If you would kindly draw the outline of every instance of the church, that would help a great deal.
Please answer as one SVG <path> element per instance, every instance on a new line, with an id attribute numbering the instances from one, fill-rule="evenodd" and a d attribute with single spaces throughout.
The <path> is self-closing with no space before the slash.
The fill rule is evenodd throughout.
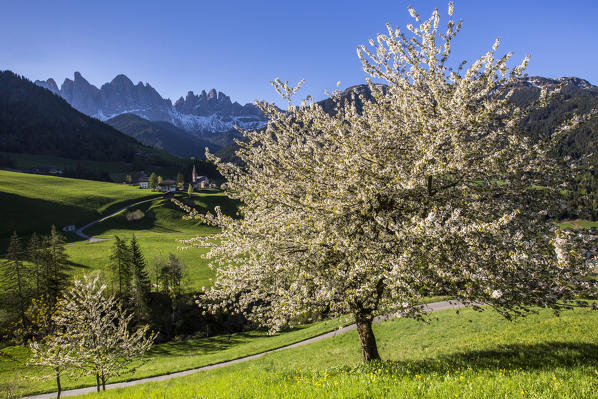
<path id="1" fill-rule="evenodd" d="M 195 165 L 193 165 L 191 180 L 190 184 L 192 185 L 194 189 L 204 189 L 210 187 L 209 180 L 206 176 L 199 176 L 196 171 Z"/>

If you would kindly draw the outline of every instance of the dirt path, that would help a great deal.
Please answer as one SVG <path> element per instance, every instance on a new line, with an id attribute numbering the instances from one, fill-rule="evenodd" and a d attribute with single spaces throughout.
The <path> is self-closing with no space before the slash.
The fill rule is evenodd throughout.
<path id="1" fill-rule="evenodd" d="M 116 215 L 125 210 L 132 207 L 161 198 L 160 195 L 152 198 L 130 204 L 120 209 L 109 215 L 103 217 L 91 222 L 76 230 L 75 232 L 78 236 L 91 242 L 96 242 L 110 240 L 105 238 L 97 238 L 90 236 L 86 235 L 83 231 L 92 226 L 111 217 Z"/>
<path id="2" fill-rule="evenodd" d="M 355 323 L 351 325 L 311 338 L 279 348 L 225 362 L 215 364 L 178 372 L 119 383 L 114 383 L 106 385 L 106 389 L 110 389 L 126 387 L 137 385 L 148 382 L 154 382 L 167 380 L 192 374 L 202 371 L 210 370 L 223 367 L 259 358 L 267 354 L 301 346 L 326 339 L 356 329 Z M 460 308 L 464 306 L 463 304 L 446 301 L 441 301 L 423 305 L 427 312 L 434 312 L 443 310 Z M 72 396 L 92 393 L 96 391 L 96 386 L 91 387 L 68 390 L 62 392 L 61 397 Z M 23 399 L 48 399 L 56 397 L 56 392 L 24 397 Z M 396 317 L 395 315 L 386 315 L 375 318 L 374 322 L 387 320 Z"/>

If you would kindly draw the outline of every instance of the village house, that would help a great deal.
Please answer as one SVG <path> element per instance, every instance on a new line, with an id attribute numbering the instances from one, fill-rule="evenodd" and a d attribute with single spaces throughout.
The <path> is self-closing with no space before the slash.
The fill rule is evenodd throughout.
<path id="1" fill-rule="evenodd" d="M 164 180 L 158 184 L 158 187 L 161 192 L 176 192 L 177 190 L 177 184 L 175 180 Z"/>
<path id="2" fill-rule="evenodd" d="M 130 186 L 137 186 L 141 189 L 148 189 L 149 187 L 149 178 L 145 173 L 143 170 L 138 177 L 134 180 L 129 180 L 129 182 L 124 182 L 124 183 L 129 185 Z M 127 176 L 128 179 L 131 176 Z"/>
<path id="3" fill-rule="evenodd" d="M 149 179 L 150 178 L 141 176 L 137 179 L 136 184 L 142 189 L 148 189 L 149 187 Z"/>

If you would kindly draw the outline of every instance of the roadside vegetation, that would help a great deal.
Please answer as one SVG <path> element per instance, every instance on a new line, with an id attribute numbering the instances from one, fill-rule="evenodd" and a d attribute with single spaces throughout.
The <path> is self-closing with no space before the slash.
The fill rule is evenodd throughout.
<path id="1" fill-rule="evenodd" d="M 510 323 L 491 309 L 481 313 L 470 310 L 444 311 L 432 314 L 430 324 L 423 325 L 415 320 L 401 319 L 375 324 L 374 330 L 378 340 L 383 361 L 362 364 L 357 333 L 353 331 L 299 348 L 289 349 L 240 364 L 157 383 L 150 383 L 104 392 L 103 398 L 139 399 L 144 398 L 323 398 L 403 398 L 407 397 L 430 398 L 586 398 L 593 397 L 598 387 L 598 332 L 595 327 L 598 322 L 598 312 L 585 309 L 566 311 L 557 317 L 549 310 L 538 309 L 539 313 Z"/>
<path id="2" fill-rule="evenodd" d="M 127 373 L 112 380 L 112 382 L 123 381 L 171 373 L 231 360 L 284 346 L 334 330 L 343 325 L 346 321 L 336 319 L 323 321 L 298 327 L 286 332 L 270 335 L 263 331 L 252 331 L 221 335 L 212 337 L 203 337 L 202 331 L 195 337 L 188 337 L 184 340 L 154 345 L 144 358 L 145 362 L 132 373 Z M 30 356 L 29 347 L 13 346 L 0 350 L 0 391 L 12 392 L 16 395 L 26 395 L 36 393 L 55 391 L 56 385 L 52 379 L 40 380 L 36 378 L 46 374 L 51 370 L 47 368 L 37 368 L 25 365 Z M 95 377 L 73 378 L 64 376 L 61 388 L 66 389 L 95 385 Z"/>

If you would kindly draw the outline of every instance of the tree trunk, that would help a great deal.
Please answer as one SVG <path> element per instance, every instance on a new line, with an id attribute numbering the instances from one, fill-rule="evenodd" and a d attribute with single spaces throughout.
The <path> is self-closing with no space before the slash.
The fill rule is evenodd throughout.
<path id="1" fill-rule="evenodd" d="M 369 313 L 356 313 L 355 317 L 358 335 L 361 343 L 364 363 L 374 360 L 380 360 L 376 342 L 372 327 L 373 316 Z"/>
<path id="2" fill-rule="evenodd" d="M 100 392 L 100 380 L 99 373 L 96 373 L 96 384 L 97 392 Z"/>
<path id="3" fill-rule="evenodd" d="M 106 389 L 106 379 L 104 375 L 103 374 L 101 379 L 102 383 L 102 390 L 105 391 Z"/>
<path id="4" fill-rule="evenodd" d="M 57 391 L 57 399 L 60 399 L 61 395 L 61 386 L 60 377 L 60 373 L 59 369 L 55 369 L 56 373 Z"/>

